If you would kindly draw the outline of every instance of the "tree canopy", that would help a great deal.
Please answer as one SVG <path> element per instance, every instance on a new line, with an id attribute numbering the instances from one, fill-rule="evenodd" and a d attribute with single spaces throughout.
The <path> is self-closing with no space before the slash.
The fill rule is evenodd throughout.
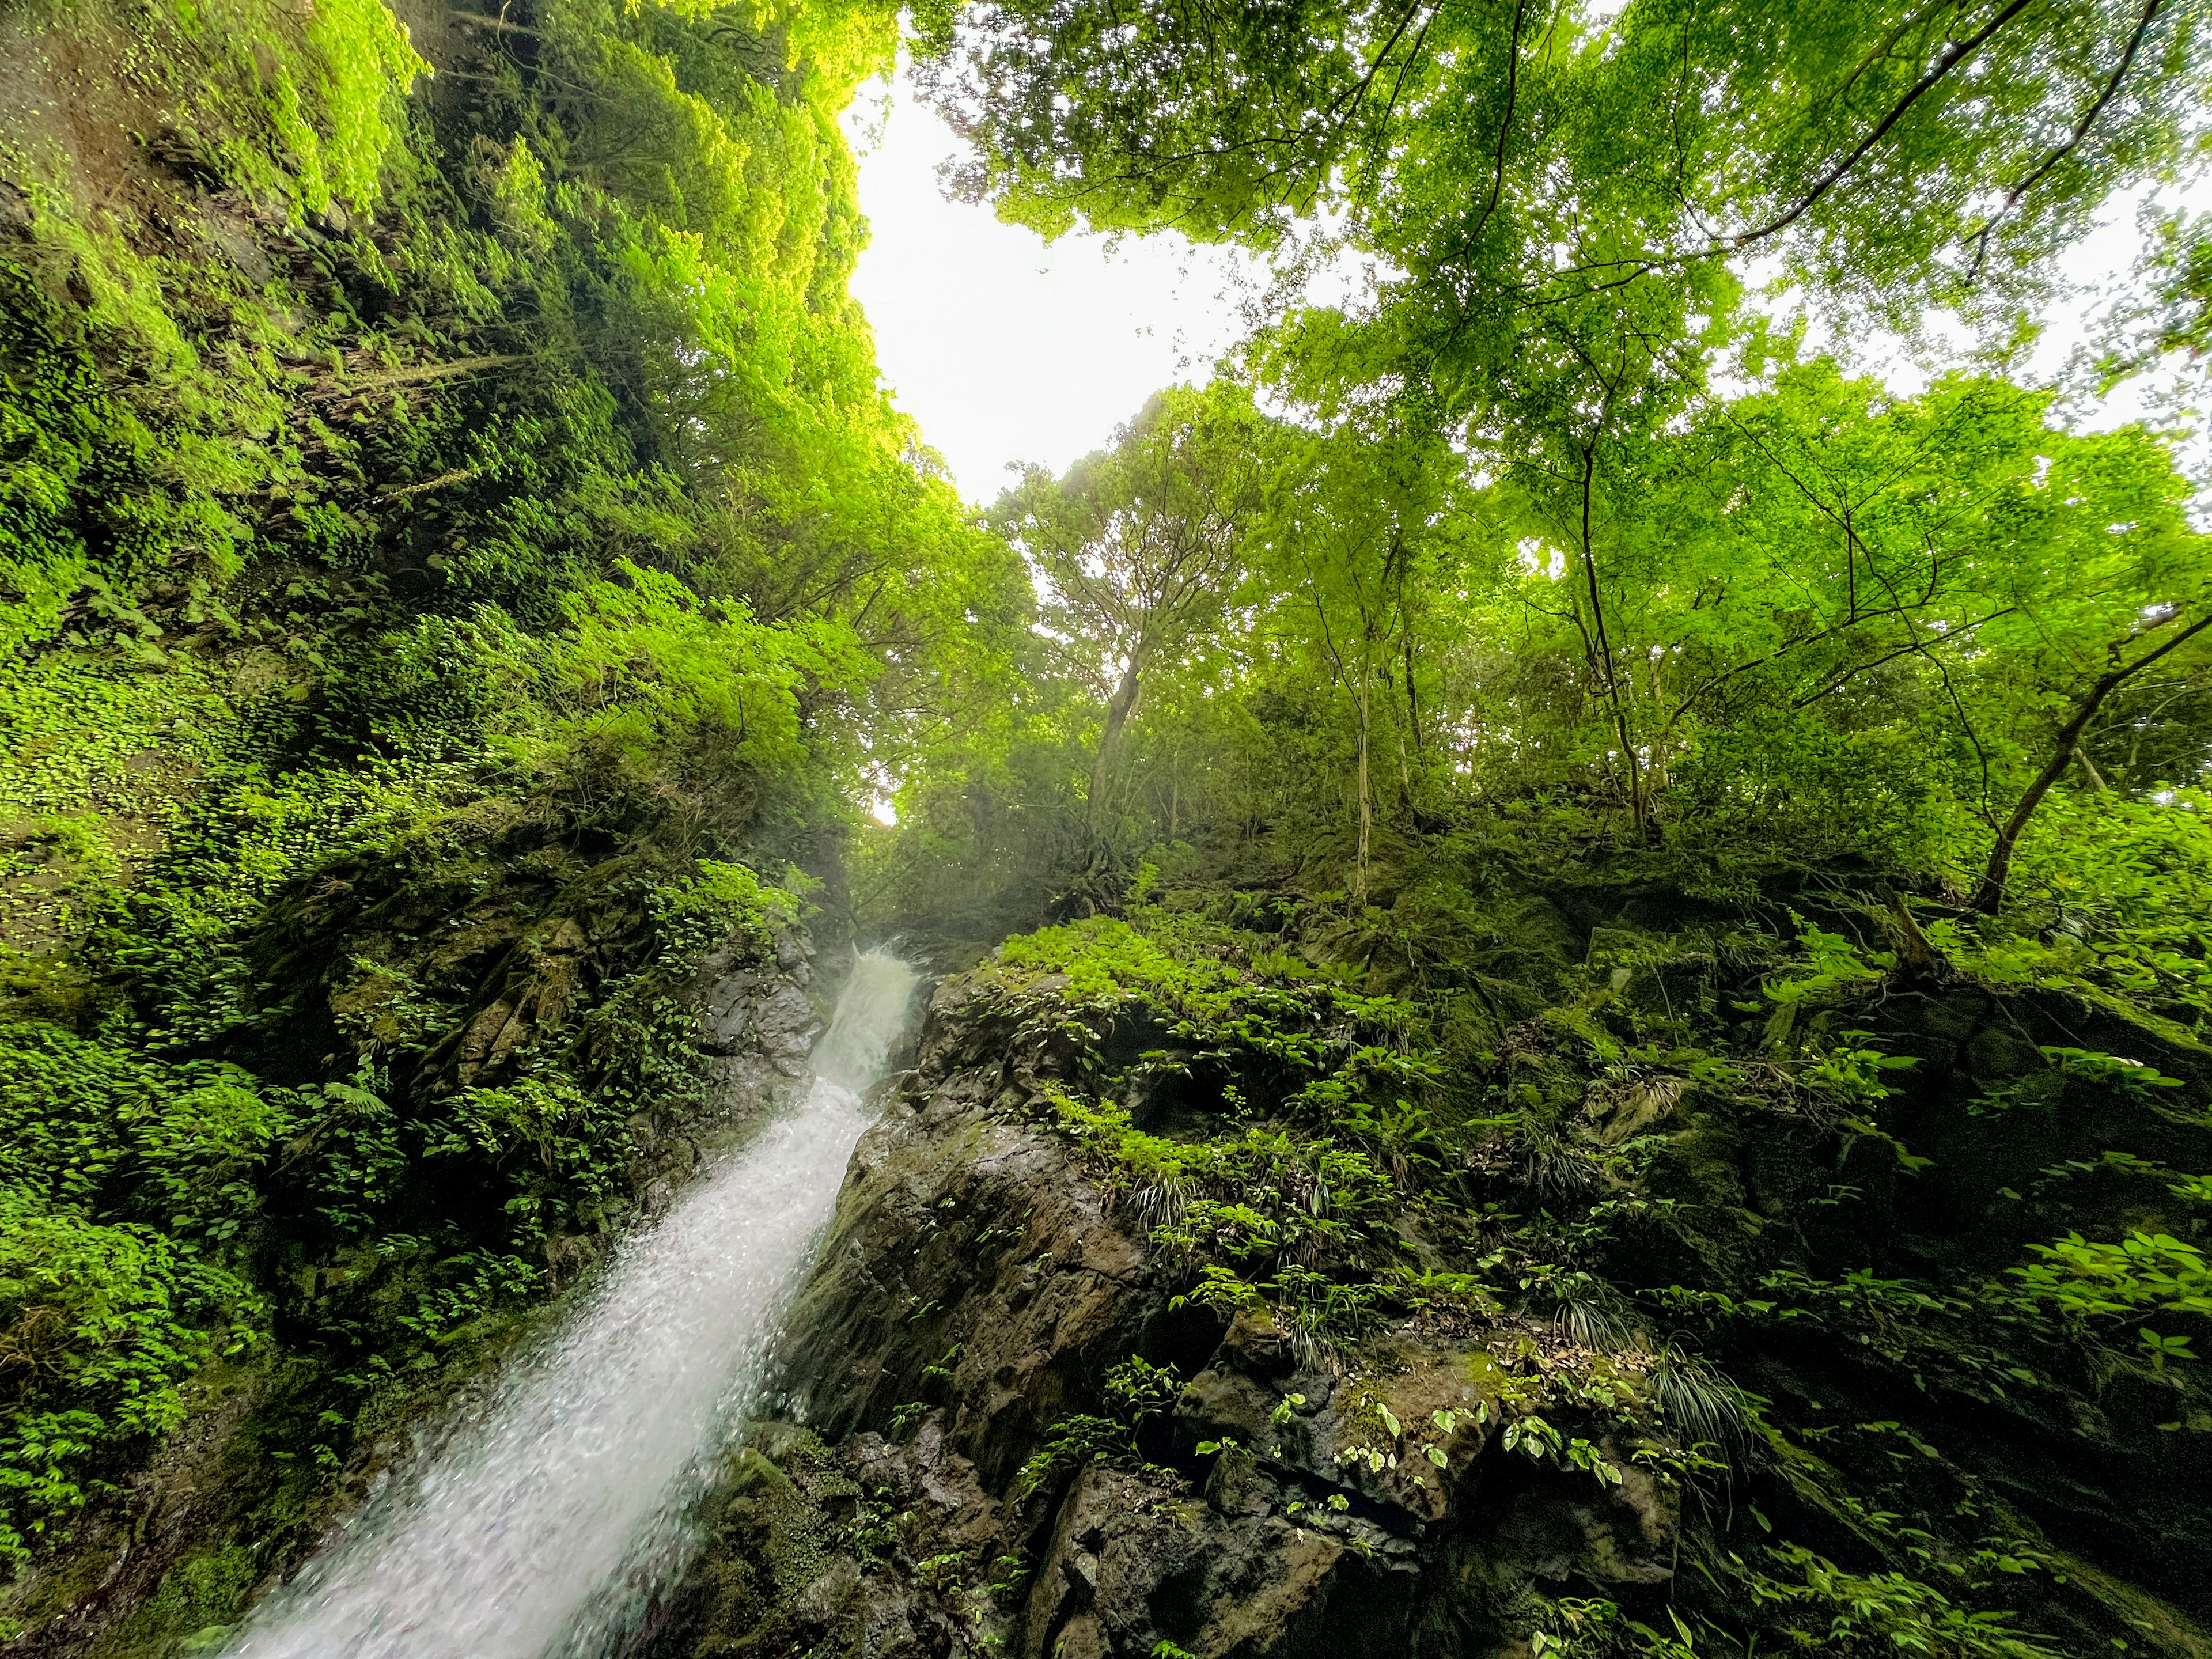
<path id="1" fill-rule="evenodd" d="M 1607 15 L 1573 5 L 994 3 L 922 16 L 922 86 L 971 146 L 958 187 L 1051 235 L 1079 227 L 1237 240 L 1286 258 L 1287 298 L 1207 400 L 1254 399 L 1239 434 L 1264 491 L 1213 497 L 1239 573 L 1208 572 L 1210 642 L 1182 641 L 1181 690 L 1152 689 L 1148 735 L 1109 697 L 1089 797 L 1109 793 L 1105 750 L 1156 742 L 1173 756 L 1170 823 L 1224 782 L 1313 765 L 1296 814 L 1341 793 L 1354 887 L 1365 887 L 1382 795 L 1402 823 L 1453 798 L 1563 789 L 1621 814 L 1634 839 L 1683 845 L 1730 827 L 1767 845 L 1894 861 L 1984 914 L 2002 907 L 2016 851 L 2058 780 L 2142 799 L 2199 777 L 2207 558 L 2166 439 L 2142 429 L 2079 434 L 2041 391 L 1993 374 L 2056 291 L 2056 258 L 2127 191 L 2187 169 L 2203 136 L 2203 20 L 2191 6 L 2021 3 L 1772 7 L 1635 0 Z M 1880 325 L 1913 340 L 1942 307 L 1983 349 L 1909 395 L 1810 344 L 1796 306 L 1846 338 Z M 2187 341 L 2187 222 L 2168 221 L 2165 313 L 2132 311 L 2107 362 Z M 1034 532 L 1037 501 L 1074 498 L 1136 462 L 1135 429 L 1054 486 L 1034 475 L 1000 512 Z M 1301 262 L 1350 252 L 1372 261 L 1368 289 L 1327 307 L 1297 301 Z M 1115 632 L 1070 612 L 1079 656 L 1128 663 Z M 1267 765 L 1228 758 L 1240 743 L 1277 747 Z M 1233 463 L 1185 465 L 1188 489 Z"/>

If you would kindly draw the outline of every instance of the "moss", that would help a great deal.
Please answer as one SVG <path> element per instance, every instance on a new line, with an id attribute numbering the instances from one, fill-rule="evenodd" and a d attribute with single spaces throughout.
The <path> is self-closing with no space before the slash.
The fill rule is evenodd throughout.
<path id="1" fill-rule="evenodd" d="M 1468 1380 L 1486 1398 L 1494 1398 L 1510 1390 L 1515 1381 L 1486 1349 L 1476 1348 L 1466 1352 L 1463 1362 Z"/>
<path id="2" fill-rule="evenodd" d="M 818 1633 L 814 1626 L 824 1613 L 841 1624 L 848 1606 L 799 1609 L 801 1599 L 834 1565 L 846 1566 L 893 1534 L 818 1437 L 787 1424 L 750 1425 L 747 1443 L 732 1455 L 729 1475 L 702 1517 L 708 1541 L 688 1576 L 680 1599 L 691 1605 L 693 1626 L 710 1632 L 696 1650 L 701 1659 L 714 1655 L 770 1650 Z M 846 1586 L 848 1602 L 859 1584 L 856 1577 Z"/>
<path id="3" fill-rule="evenodd" d="M 220 1644 L 246 1606 L 249 1590 L 261 1574 L 251 1548 L 235 1543 L 222 1548 L 185 1555 L 162 1576 L 158 1589 L 126 1619 L 88 1649 L 88 1659 L 171 1659 L 175 1656 L 210 1652 Z"/>

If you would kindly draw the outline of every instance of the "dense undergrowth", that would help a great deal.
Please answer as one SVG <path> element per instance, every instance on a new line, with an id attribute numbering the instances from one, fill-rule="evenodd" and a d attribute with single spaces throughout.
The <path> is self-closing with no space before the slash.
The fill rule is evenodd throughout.
<path id="1" fill-rule="evenodd" d="M 1565 1653 L 1905 1652 L 2011 1659 L 2183 1644 L 2172 1615 L 2142 1590 L 2191 1600 L 2200 1513 L 2186 1495 L 2212 1416 L 2197 1359 L 2212 1302 L 2202 1249 L 2207 1050 L 2168 1015 L 2139 1015 L 2124 1000 L 2127 958 L 2097 969 L 2094 942 L 2023 939 L 1884 890 L 1746 860 L 1734 897 L 1693 897 L 1648 854 L 1588 848 L 1569 877 L 1538 860 L 1546 839 L 1468 828 L 1431 839 L 1361 911 L 1285 887 L 1266 843 L 1183 849 L 1176 877 L 1149 866 L 1127 911 L 1011 939 L 981 971 L 990 1000 L 1023 1035 L 1058 1043 L 1071 1085 L 1047 1091 L 1045 1112 L 1158 1249 L 1183 1266 L 1187 1299 L 1227 1319 L 1256 1311 L 1317 1363 L 1358 1371 L 1387 1328 L 1486 1334 L 1511 1453 L 1615 1482 L 1626 1459 L 1678 1492 L 1685 1533 L 1674 1580 L 1641 1604 L 1571 1594 L 1523 1615 L 1535 1651 Z M 1061 1424 L 1036 1463 L 1135 1456 L 1128 1410 Z M 1375 1455 L 1413 1458 L 1450 1428 L 1404 1423 L 1377 1430 Z"/>
<path id="2" fill-rule="evenodd" d="M 312 8 L 120 3 L 11 14 L 0 146 L 0 1562 L 19 1576 L 13 1630 L 71 1601 L 75 1529 L 179 1425 L 246 1400 L 228 1513 L 252 1536 L 312 1537 L 343 1474 L 583 1268 L 636 1206 L 641 1144 L 702 1103 L 690 981 L 704 960 L 773 962 L 772 936 L 822 893 L 867 768 L 903 763 L 914 740 L 899 714 L 925 682 L 953 702 L 994 675 L 995 627 L 1023 605 L 1012 555 L 975 530 L 877 384 L 870 335 L 843 286 L 861 235 L 840 113 L 893 40 L 889 13 L 553 6 L 489 22 L 343 0 Z M 223 1522 L 126 1645 L 224 1622 L 245 1589 Z"/>

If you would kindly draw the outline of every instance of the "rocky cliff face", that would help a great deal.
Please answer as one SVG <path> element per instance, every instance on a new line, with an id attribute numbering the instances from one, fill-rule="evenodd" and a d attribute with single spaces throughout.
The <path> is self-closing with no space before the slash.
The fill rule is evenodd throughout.
<path id="1" fill-rule="evenodd" d="M 907 1069 L 884 1084 L 756 1421 L 699 1519 L 705 1542 L 627 1648 L 624 1659 L 849 1655 L 877 1659 L 1334 1659 L 1336 1655 L 1694 1659 L 1730 1624 L 1761 1654 L 1776 1625 L 1826 1658 L 2037 1659 L 2103 1650 L 2202 1659 L 2209 1414 L 2181 1365 L 2114 1361 L 1997 1294 L 2034 1239 L 2186 1227 L 2160 1206 L 2206 1158 L 2205 1053 L 2097 1009 L 1927 969 L 1893 975 L 1833 1015 L 1900 1080 L 1881 1104 L 1840 1112 L 1754 1068 L 1701 1077 L 1670 1066 L 1565 1078 L 1549 1140 L 1477 1135 L 1366 1211 L 1364 1257 L 1279 1255 L 1270 1298 L 1218 1295 L 1218 1267 L 1180 1244 L 1202 1203 L 1081 1127 L 1109 1115 L 1153 1148 L 1223 1146 L 1261 1120 L 1205 1077 L 1202 1043 L 1145 996 L 1085 998 L 1065 970 L 993 966 L 939 984 Z M 20 1650 L 169 1659 L 289 1569 L 392 1455 L 424 1401 L 395 1400 L 323 1505 L 274 1527 L 251 1479 L 281 1446 L 258 1378 L 170 1447 L 45 1593 L 56 1610 Z M 649 1212 L 712 1151 L 802 1079 L 823 1010 L 805 936 L 787 930 L 770 951 L 709 954 L 689 992 L 713 1081 L 704 1108 L 636 1119 L 623 1215 Z M 1295 1202 L 1319 1224 L 1347 1196 L 1291 1194 L 1281 1163 L 1210 1188 L 1218 1242 Z M 1637 1225 L 1579 1246 L 1591 1272 L 1542 1278 L 1562 1212 L 1628 1205 Z M 1312 1266 L 1315 1294 L 1367 1298 L 1340 1327 L 1293 1321 L 1284 1287 Z M 1543 1077 L 1547 1026 L 1505 1032 L 1498 1073 Z M 516 957 L 517 1008 L 562 960 Z"/>
<path id="2" fill-rule="evenodd" d="M 1570 1146 L 1649 1137 L 1647 1203 L 1668 1211 L 1691 1256 L 1775 1261 L 1781 1296 L 1799 1259 L 1854 1297 L 1826 1316 L 1750 1306 L 1734 1345 L 1703 1355 L 1688 1331 L 1607 1329 L 1606 1308 L 1532 1296 L 1406 1297 L 1357 1340 L 1321 1347 L 1259 1308 L 1207 1307 L 1199 1267 L 1172 1249 L 1171 1195 L 1102 1164 L 1054 1106 L 1082 1058 L 1163 1042 L 1160 1028 L 1085 1030 L 1037 1011 L 1058 981 L 1012 997 L 987 973 L 940 985 L 914 1059 L 855 1153 L 833 1230 L 789 1322 L 780 1387 L 704 1517 L 708 1543 L 634 1650 L 654 1659 L 732 1654 L 1251 1659 L 1333 1655 L 1698 1654 L 1671 1608 L 1713 1622 L 1767 1613 L 1830 1656 L 1916 1650 L 1951 1659 L 2021 1659 L 2092 1650 L 2204 1656 L 2197 1398 L 2171 1370 L 2070 1365 L 2047 1341 L 2015 1334 L 2011 1372 L 1973 1334 L 1982 1297 L 2049 1217 L 2014 1189 L 2142 1206 L 2134 1188 L 2095 1200 L 2090 1144 L 2136 1146 L 2143 1170 L 2199 1158 L 2203 1127 L 2195 1110 L 2051 1072 L 2043 1052 L 2058 1042 L 2146 1045 L 2146 1035 L 2085 1010 L 1941 976 L 1896 985 L 1858 1012 L 1911 1074 L 1881 1119 L 1824 1119 L 1680 1084 L 1592 1092 L 1563 1131 Z M 1525 1217 L 1540 1212 L 1543 1171 L 1474 1157 L 1466 1180 Z M 1119 1073 L 1138 1125 L 1205 1134 L 1193 1103 Z M 1695 1261 L 1653 1255 L 1608 1266 L 1623 1284 L 1694 1282 Z M 1886 1565 L 1896 1548 L 1959 1595 L 2016 1613 L 1971 1613 Z M 1417 1214 L 1399 1222 L 1410 1260 L 1432 1254 Z M 1759 1588 L 1731 1602 L 1701 1562 Z M 2193 1077 L 2197 1053 L 2159 1048 L 2159 1063 Z M 1833 1218 L 1847 1190 L 1862 1218 Z"/>
<path id="3" fill-rule="evenodd" d="M 1221 1318 L 1177 1295 L 1189 1275 L 1147 1242 L 1146 1218 L 1097 1185 L 1066 1139 L 1036 1125 L 1029 1109 L 1060 1059 L 1050 1039 L 1025 1046 L 957 980 L 936 994 L 914 1068 L 860 1146 L 822 1261 L 791 1316 L 780 1411 L 756 1431 L 709 1518 L 714 1542 L 663 1612 L 646 1650 L 657 1656 L 817 1651 L 890 1656 L 981 1651 L 1084 1659 L 1188 1650 L 1213 1659 L 1409 1651 L 1424 1643 L 1468 1655 L 1527 1652 L 1513 1614 L 1539 1579 L 1625 1587 L 1668 1577 L 1678 1499 L 1609 1443 L 1595 1446 L 1619 1478 L 1538 1463 L 1503 1450 L 1512 1401 L 1551 1358 L 1543 1340 L 1434 1315 L 1407 1321 L 1347 1358 L 1301 1352 L 1263 1314 Z M 1117 1396 L 1115 1371 L 1133 1355 L 1163 1373 L 1145 1404 Z M 1095 1461 L 1086 1431 L 1114 1449 Z"/>

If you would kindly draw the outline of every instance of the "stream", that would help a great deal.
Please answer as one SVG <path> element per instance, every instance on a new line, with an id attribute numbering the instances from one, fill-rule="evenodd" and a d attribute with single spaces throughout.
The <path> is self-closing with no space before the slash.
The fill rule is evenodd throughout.
<path id="1" fill-rule="evenodd" d="M 507 1368 L 484 1403 L 406 1475 L 387 1483 L 291 1582 L 268 1597 L 222 1650 L 227 1659 L 599 1659 L 629 1629 L 656 1589 L 680 1571 L 690 1547 L 687 1516 L 757 1395 L 781 1311 L 804 1275 L 866 1119 L 860 1097 L 881 1074 L 904 1026 L 916 975 L 896 957 L 875 951 L 859 955 L 814 1057 L 815 1079 L 805 1100 L 694 1184 L 661 1218 L 625 1240 L 583 1304 L 544 1345 Z"/>

